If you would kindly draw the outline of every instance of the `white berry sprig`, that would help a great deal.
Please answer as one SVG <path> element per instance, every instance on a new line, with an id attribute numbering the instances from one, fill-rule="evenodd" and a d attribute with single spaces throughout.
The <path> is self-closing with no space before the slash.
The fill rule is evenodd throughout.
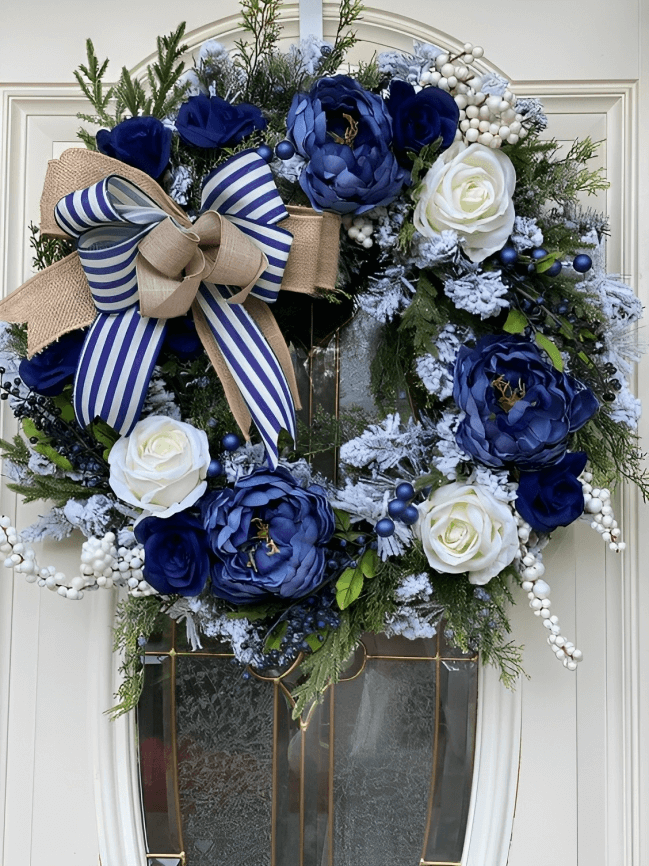
<path id="1" fill-rule="evenodd" d="M 586 516 L 591 518 L 591 527 L 597 531 L 613 552 L 620 553 L 626 548 L 626 543 L 620 540 L 621 532 L 617 521 L 614 516 L 613 509 L 611 505 L 611 492 L 606 488 L 600 488 L 592 486 L 593 476 L 590 471 L 584 471 L 580 477 L 584 498 L 584 511 Z"/>
<path id="2" fill-rule="evenodd" d="M 568 670 L 576 670 L 578 664 L 583 658 L 582 652 L 561 633 L 559 618 L 551 613 L 550 586 L 543 578 L 545 570 L 540 551 L 534 551 L 527 545 L 534 532 L 532 527 L 516 512 L 519 539 L 521 543 L 518 560 L 519 568 L 523 579 L 521 585 L 529 600 L 529 605 L 535 615 L 542 619 L 544 627 L 550 631 L 548 642 L 557 658 Z"/>
<path id="3" fill-rule="evenodd" d="M 449 92 L 453 97 L 459 109 L 459 127 L 456 133 L 456 140 L 463 140 L 468 144 L 479 143 L 494 149 L 499 148 L 504 143 L 515 144 L 529 132 L 524 124 L 524 116 L 515 110 L 517 99 L 514 93 L 508 89 L 501 96 L 488 94 L 481 91 L 482 77 L 469 67 L 485 53 L 482 47 L 466 43 L 462 52 L 454 56 L 444 53 L 439 55 L 430 69 L 422 74 L 419 82 L 422 87 L 433 86 Z"/>
<path id="4" fill-rule="evenodd" d="M 81 600 L 85 590 L 95 590 L 99 588 L 109 588 L 115 585 L 126 586 L 130 595 L 139 597 L 157 594 L 156 590 L 143 577 L 144 550 L 140 544 L 131 549 L 115 546 L 116 536 L 110 531 L 102 539 L 91 537 L 82 544 L 80 570 L 81 574 L 70 579 L 52 566 L 40 567 L 34 549 L 24 542 L 8 516 L 1 516 L 0 521 L 0 552 L 5 555 L 4 566 L 24 575 L 28 583 L 37 583 L 39 587 L 46 588 L 69 600 Z"/>

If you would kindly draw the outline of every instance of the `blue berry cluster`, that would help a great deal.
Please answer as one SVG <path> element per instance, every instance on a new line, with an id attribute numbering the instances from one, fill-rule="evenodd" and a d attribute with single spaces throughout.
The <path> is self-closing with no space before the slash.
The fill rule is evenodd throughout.
<path id="1" fill-rule="evenodd" d="M 388 512 L 390 517 L 379 520 L 375 527 L 376 534 L 382 537 L 389 537 L 394 534 L 395 526 L 393 518 L 407 525 L 412 525 L 418 520 L 419 514 L 417 507 L 411 503 L 415 495 L 415 491 L 412 485 L 408 482 L 402 482 L 397 487 L 395 493 L 397 497 L 388 503 Z"/>

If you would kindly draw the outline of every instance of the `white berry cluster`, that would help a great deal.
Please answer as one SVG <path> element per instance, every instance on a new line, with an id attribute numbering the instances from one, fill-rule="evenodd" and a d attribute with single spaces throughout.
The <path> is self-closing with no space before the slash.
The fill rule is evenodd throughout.
<path id="1" fill-rule="evenodd" d="M 345 216 L 342 220 L 344 228 L 346 228 L 348 237 L 359 245 L 367 249 L 373 247 L 372 233 L 373 235 L 374 225 L 372 221 L 363 216 L 357 216 L 352 218 L 351 216 Z"/>
<path id="2" fill-rule="evenodd" d="M 541 618 L 545 627 L 550 631 L 548 642 L 557 657 L 568 670 L 575 670 L 583 657 L 582 652 L 570 641 L 562 635 L 558 617 L 550 612 L 551 603 L 550 598 L 551 589 L 548 583 L 542 579 L 545 571 L 540 552 L 532 552 L 527 543 L 533 534 L 533 529 L 520 515 L 516 514 L 519 538 L 521 542 L 519 557 L 519 569 L 523 578 L 522 589 L 527 593 L 529 604 L 535 615 Z"/>
<path id="3" fill-rule="evenodd" d="M 135 597 L 156 594 L 156 590 L 147 583 L 143 576 L 144 549 L 139 545 L 132 549 L 115 547 L 116 536 L 110 532 L 100 539 L 92 537 L 82 544 L 80 575 L 69 579 L 52 566 L 40 567 L 34 549 L 25 543 L 7 515 L 0 519 L 0 551 L 5 555 L 4 566 L 24 575 L 27 581 L 56 592 L 62 597 L 72 600 L 80 600 L 88 589 L 93 590 L 99 587 L 109 588 L 115 585 L 126 585 L 130 595 Z"/>
<path id="4" fill-rule="evenodd" d="M 516 96 L 508 89 L 501 95 L 490 95 L 481 91 L 482 78 L 470 68 L 474 61 L 484 55 L 482 47 L 466 43 L 461 53 L 452 57 L 446 53 L 440 54 L 429 71 L 423 73 L 419 82 L 422 87 L 433 86 L 449 92 L 453 96 L 460 111 L 459 129 L 456 134 L 456 140 L 463 140 L 468 144 L 476 142 L 495 149 L 505 143 L 514 144 L 527 135 L 527 130 L 523 123 L 523 115 L 516 111 Z"/>
<path id="5" fill-rule="evenodd" d="M 621 531 L 615 518 L 611 504 L 611 492 L 606 488 L 592 487 L 593 475 L 588 471 L 584 471 L 580 477 L 584 498 L 584 510 L 586 514 L 592 516 L 591 527 L 601 534 L 603 540 L 609 544 L 609 548 L 614 552 L 621 553 L 626 547 L 626 543 L 620 540 Z"/>

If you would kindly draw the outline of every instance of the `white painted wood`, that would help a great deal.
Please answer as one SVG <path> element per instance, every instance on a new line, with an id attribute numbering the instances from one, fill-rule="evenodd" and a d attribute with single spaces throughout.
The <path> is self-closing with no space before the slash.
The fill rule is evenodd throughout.
<path id="1" fill-rule="evenodd" d="M 563 670 L 544 643 L 545 632 L 521 598 L 514 615 L 515 638 L 526 644 L 526 667 L 531 676 L 513 696 L 501 691 L 490 672 L 482 672 L 477 774 L 471 813 L 473 833 L 464 853 L 465 866 L 504 866 L 519 744 L 518 797 L 509 866 L 546 866 L 554 862 L 580 866 L 645 866 L 649 861 L 646 814 L 649 797 L 649 752 L 644 734 L 649 720 L 649 690 L 647 686 L 649 587 L 643 578 L 643 563 L 649 560 L 649 537 L 638 531 L 648 513 L 633 493 L 625 493 L 622 513 L 625 536 L 634 544 L 622 559 L 602 556 L 601 540 L 584 525 L 563 532 L 547 568 L 556 610 L 587 656 L 576 677 Z M 111 595 L 101 592 L 81 603 L 71 603 L 3 574 L 0 581 L 0 818 L 4 826 L 1 862 L 15 864 L 95 864 L 100 850 L 104 866 L 141 866 L 143 854 L 134 772 L 132 720 L 110 725 L 100 712 L 111 705 L 116 665 L 110 655 Z M 632 279 L 648 303 L 649 243 L 649 175 L 638 155 L 649 131 L 649 98 L 635 86 L 640 60 L 647 65 L 649 10 L 638 0 L 624 0 L 613 7 L 601 0 L 566 3 L 555 0 L 505 0 L 497 9 L 473 0 L 457 5 L 404 0 L 396 16 L 388 3 L 375 2 L 358 30 L 370 53 L 392 46 L 408 50 L 413 36 L 453 47 L 468 39 L 484 45 L 493 67 L 518 76 L 517 92 L 543 96 L 558 137 L 589 133 L 607 138 L 604 156 L 612 188 L 605 196 L 614 234 L 608 252 L 610 265 Z M 105 6 L 62 0 L 53 7 L 18 6 L 3 11 L 4 32 L 13 33 L 0 54 L 0 81 L 71 81 L 70 69 L 83 58 L 83 39 L 92 34 L 100 55 L 110 54 L 115 72 L 122 63 L 142 69 L 155 36 L 188 17 L 190 49 L 215 36 L 229 46 L 238 35 L 236 2 L 219 5 L 220 21 L 205 24 L 205 4 L 190 0 L 180 9 L 162 0 L 151 17 L 150 7 L 114 0 Z M 10 291 L 29 275 L 26 223 L 38 217 L 38 200 L 47 160 L 74 139 L 81 102 L 75 87 L 37 84 L 3 87 L 0 175 L 3 291 Z M 530 21 L 541 14 L 562 24 L 542 33 L 543 50 L 530 50 Z M 286 7 L 285 42 L 298 37 L 298 4 Z M 4 489 L 0 493 L 3 511 L 14 514 L 15 498 Z M 647 364 L 639 374 L 639 392 L 649 399 Z M 324 4 L 324 33 L 331 38 L 332 4 Z M 518 718 L 523 726 L 520 742 L 515 735 Z M 509 780 L 505 798 L 494 795 Z M 11 419 L 3 419 L 3 436 L 11 427 Z M 649 441 L 649 424 L 643 422 L 645 441 Z M 75 561 L 62 548 L 69 568 Z M 638 31 L 646 52 L 638 52 Z"/>

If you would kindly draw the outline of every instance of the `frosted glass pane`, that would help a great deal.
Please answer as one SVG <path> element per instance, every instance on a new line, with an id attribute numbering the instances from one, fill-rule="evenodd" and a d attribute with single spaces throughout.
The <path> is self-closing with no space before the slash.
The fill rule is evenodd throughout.
<path id="1" fill-rule="evenodd" d="M 464 842 L 471 790 L 477 706 L 477 662 L 444 661 L 440 663 L 439 673 L 440 707 L 437 758 L 431 827 L 425 859 L 430 861 L 459 862 Z"/>
<path id="2" fill-rule="evenodd" d="M 266 866 L 270 865 L 273 761 L 273 687 L 263 683 L 242 680 L 241 669 L 225 659 L 181 657 L 177 658 L 176 680 L 179 795 L 183 824 L 183 837 L 188 866 Z"/>
<path id="3" fill-rule="evenodd" d="M 430 784 L 432 776 L 435 723 L 435 662 L 396 662 L 368 660 L 363 676 L 335 688 L 334 863 L 338 866 L 369 864 L 375 866 L 416 866 L 420 861 L 426 830 Z"/>
<path id="4" fill-rule="evenodd" d="M 146 656 L 144 691 L 138 707 L 138 728 L 140 752 L 140 768 L 145 829 L 148 849 L 152 853 L 174 853 L 180 850 L 179 822 L 177 810 L 175 766 L 173 747 L 173 703 L 171 669 L 171 660 L 167 657 Z"/>

